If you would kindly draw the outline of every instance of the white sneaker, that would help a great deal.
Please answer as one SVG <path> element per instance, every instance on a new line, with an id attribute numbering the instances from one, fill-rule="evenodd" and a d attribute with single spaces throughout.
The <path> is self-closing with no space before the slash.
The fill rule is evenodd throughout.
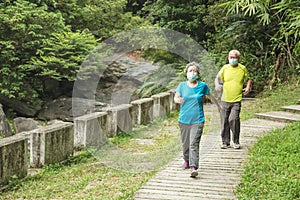
<path id="1" fill-rule="evenodd" d="M 198 177 L 198 173 L 196 169 L 196 168 L 192 167 L 191 170 L 190 177 L 195 178 L 197 175 Z"/>
<path id="2" fill-rule="evenodd" d="M 230 145 L 222 144 L 221 147 L 221 149 L 225 149 L 230 148 Z"/>
<path id="3" fill-rule="evenodd" d="M 241 145 L 239 144 L 234 143 L 233 146 L 234 149 L 240 149 L 241 147 Z"/>

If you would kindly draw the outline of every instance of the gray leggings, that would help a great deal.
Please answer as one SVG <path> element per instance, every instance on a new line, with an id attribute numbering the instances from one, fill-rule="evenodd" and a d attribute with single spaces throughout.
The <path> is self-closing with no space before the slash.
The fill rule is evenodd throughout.
<path id="1" fill-rule="evenodd" d="M 204 123 L 194 124 L 184 124 L 179 122 L 179 126 L 181 134 L 181 137 L 183 149 L 183 157 L 186 162 L 189 162 L 189 166 L 198 169 L 199 165 L 199 145 L 201 137 L 203 131 Z"/>

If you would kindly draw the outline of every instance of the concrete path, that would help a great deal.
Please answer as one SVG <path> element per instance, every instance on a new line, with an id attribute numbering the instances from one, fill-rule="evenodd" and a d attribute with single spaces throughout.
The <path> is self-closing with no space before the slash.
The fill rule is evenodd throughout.
<path id="1" fill-rule="evenodd" d="M 181 153 L 136 192 L 135 197 L 136 200 L 145 200 L 149 199 L 166 200 L 173 200 L 212 199 L 236 199 L 234 191 L 236 187 L 240 182 L 243 166 L 247 161 L 249 150 L 257 140 L 257 137 L 261 136 L 273 129 L 284 127 L 289 122 L 291 117 L 295 121 L 300 121 L 300 114 L 298 109 L 290 109 L 292 105 L 288 109 L 283 108 L 284 111 L 275 112 L 264 114 L 262 118 L 261 115 L 257 115 L 258 118 L 250 119 L 241 123 L 241 134 L 240 139 L 242 147 L 241 149 L 235 149 L 231 148 L 227 149 L 220 149 L 221 139 L 219 132 L 210 132 L 207 134 L 202 136 L 200 147 L 200 165 L 198 170 L 199 174 L 197 178 L 191 178 L 189 175 L 189 170 L 180 169 L 183 162 Z M 298 108 L 299 104 L 294 106 Z M 288 118 L 285 121 L 284 117 Z"/>

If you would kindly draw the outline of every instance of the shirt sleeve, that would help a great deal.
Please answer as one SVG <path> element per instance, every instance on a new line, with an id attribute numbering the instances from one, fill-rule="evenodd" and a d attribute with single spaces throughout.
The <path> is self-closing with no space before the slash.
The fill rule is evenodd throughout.
<path id="1" fill-rule="evenodd" d="M 222 67 L 218 73 L 217 76 L 219 78 L 222 80 L 224 80 L 224 67 Z"/>
<path id="2" fill-rule="evenodd" d="M 245 68 L 244 72 L 245 71 L 244 77 L 244 81 L 246 81 L 250 79 L 249 73 L 246 67 Z"/>
<path id="3" fill-rule="evenodd" d="M 204 94 L 207 95 L 211 94 L 210 93 L 210 90 L 207 84 L 205 84 L 204 90 Z"/>
<path id="4" fill-rule="evenodd" d="M 181 89 L 182 83 L 180 83 L 177 87 L 175 91 L 175 92 L 180 94 L 181 96 Z"/>

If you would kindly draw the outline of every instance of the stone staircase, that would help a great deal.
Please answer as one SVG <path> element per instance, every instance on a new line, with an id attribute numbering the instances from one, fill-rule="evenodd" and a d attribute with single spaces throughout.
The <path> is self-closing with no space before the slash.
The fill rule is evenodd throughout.
<path id="1" fill-rule="evenodd" d="M 232 148 L 226 149 L 220 149 L 221 139 L 219 132 L 210 132 L 202 136 L 200 147 L 199 177 L 195 178 L 189 178 L 189 170 L 182 170 L 180 167 L 183 161 L 181 153 L 151 179 L 140 188 L 135 194 L 134 198 L 137 200 L 148 200 L 152 199 L 161 200 L 169 200 L 174 199 L 178 200 L 221 199 L 237 199 L 235 195 L 235 189 L 240 182 L 243 166 L 247 161 L 249 150 L 259 137 L 274 129 L 283 127 L 289 122 L 300 121 L 300 99 L 296 105 L 282 107 L 282 111 L 255 114 L 255 118 L 241 122 L 241 134 L 240 139 L 242 148 L 237 150 Z"/>
<path id="2" fill-rule="evenodd" d="M 255 115 L 257 118 L 266 119 L 277 121 L 288 122 L 292 122 L 299 121 L 300 119 L 300 99 L 298 102 L 298 105 L 294 105 L 286 106 L 282 107 L 282 111 L 278 111 L 263 113 L 258 113 Z"/>

